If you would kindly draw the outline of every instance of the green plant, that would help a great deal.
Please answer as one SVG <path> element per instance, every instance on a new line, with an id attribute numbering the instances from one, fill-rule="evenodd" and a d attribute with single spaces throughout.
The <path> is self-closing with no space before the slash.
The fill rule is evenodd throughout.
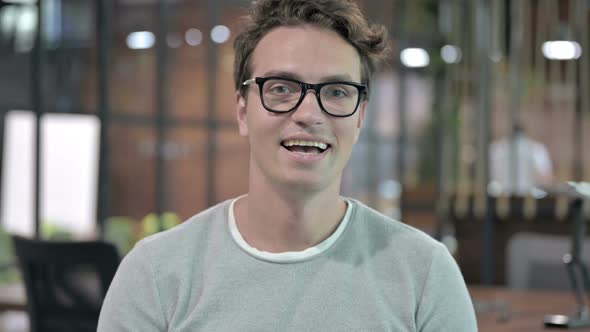
<path id="1" fill-rule="evenodd" d="M 51 221 L 42 221 L 40 229 L 41 237 L 42 239 L 60 241 L 65 241 L 72 240 L 73 237 L 71 232 L 64 228 L 60 226 L 56 223 Z"/>
<path id="2" fill-rule="evenodd" d="M 154 213 L 147 214 L 139 223 L 135 220 L 129 217 L 120 216 L 108 218 L 105 224 L 105 229 L 104 236 L 105 240 L 114 244 L 122 255 L 126 254 L 132 249 L 136 242 L 143 238 L 157 233 L 161 231 L 170 229 L 180 223 L 180 219 L 178 215 L 172 212 L 165 212 L 159 216 Z M 135 225 L 139 225 L 139 229 L 137 230 Z"/>
<path id="3" fill-rule="evenodd" d="M 0 283 L 11 283 L 19 281 L 21 277 L 18 269 L 17 262 L 12 241 L 9 234 L 0 226 Z"/>
<path id="4" fill-rule="evenodd" d="M 139 235 L 139 239 L 157 233 L 162 230 L 167 230 L 172 228 L 180 223 L 180 219 L 176 213 L 170 212 L 164 212 L 159 218 L 155 213 L 151 213 L 147 215 L 142 219 L 141 224 L 141 231 Z"/>
<path id="5" fill-rule="evenodd" d="M 129 252 L 132 248 L 136 241 L 134 226 L 135 222 L 132 218 L 126 217 L 116 216 L 106 219 L 104 231 L 104 239 L 109 242 L 113 243 L 118 249 L 120 254 L 123 255 Z"/>

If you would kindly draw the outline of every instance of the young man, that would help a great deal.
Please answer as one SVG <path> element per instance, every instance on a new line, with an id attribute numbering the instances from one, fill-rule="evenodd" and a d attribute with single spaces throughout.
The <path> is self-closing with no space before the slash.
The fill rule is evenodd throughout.
<path id="1" fill-rule="evenodd" d="M 461 275 L 452 257 L 442 245 L 421 232 L 384 216 L 356 201 L 340 196 L 340 184 L 343 170 L 361 129 L 367 106 L 368 84 L 376 61 L 385 49 L 386 33 L 383 28 L 369 25 L 355 4 L 346 0 L 258 0 L 254 4 L 246 30 L 236 40 L 236 108 L 240 133 L 250 140 L 249 190 L 246 195 L 224 202 L 201 213 L 175 228 L 142 241 L 123 261 L 106 297 L 99 322 L 99 331 L 326 331 L 476 331 L 473 308 Z"/>
<path id="2" fill-rule="evenodd" d="M 548 151 L 544 144 L 531 138 L 526 135 L 522 124 L 516 124 L 513 128 L 511 136 L 503 138 L 492 143 L 489 150 L 490 166 L 490 193 L 497 195 L 504 195 L 508 194 L 525 196 L 530 195 L 534 195 L 547 189 L 553 184 L 553 169 L 551 159 Z"/>

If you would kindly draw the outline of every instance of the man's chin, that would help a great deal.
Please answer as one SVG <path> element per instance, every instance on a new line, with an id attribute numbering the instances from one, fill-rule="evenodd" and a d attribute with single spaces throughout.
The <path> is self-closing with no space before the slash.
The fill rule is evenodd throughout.
<path id="1" fill-rule="evenodd" d="M 315 174 L 311 175 L 307 174 L 306 175 L 294 176 L 282 180 L 282 186 L 287 190 L 296 193 L 309 195 L 319 193 L 324 191 L 328 189 L 331 185 L 330 181 L 324 177 L 323 178 Z"/>

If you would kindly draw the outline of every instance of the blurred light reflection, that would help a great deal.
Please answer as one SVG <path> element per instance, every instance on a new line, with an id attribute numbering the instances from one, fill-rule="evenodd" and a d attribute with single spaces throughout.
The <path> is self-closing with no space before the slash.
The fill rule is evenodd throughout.
<path id="1" fill-rule="evenodd" d="M 412 68 L 416 68 L 425 67 L 429 65 L 430 61 L 429 55 L 424 49 L 420 48 L 407 48 L 401 51 L 400 57 L 402 64 L 407 67 Z"/>
<path id="2" fill-rule="evenodd" d="M 558 40 L 556 41 L 547 41 L 543 43 L 542 48 L 543 55 L 548 59 L 553 60 L 567 60 L 578 59 L 582 53 L 582 49 L 579 43 L 572 41 Z"/>
<path id="3" fill-rule="evenodd" d="M 152 47 L 155 43 L 155 37 L 153 33 L 149 31 L 136 31 L 138 32 L 133 32 L 129 34 L 126 41 L 127 45 L 130 49 L 148 49 Z"/>
<path id="4" fill-rule="evenodd" d="M 190 28 L 192 29 L 187 30 L 185 34 L 185 39 L 188 45 L 193 46 L 197 46 L 201 44 L 202 40 L 202 32 L 199 30 L 195 28 Z"/>
<path id="5" fill-rule="evenodd" d="M 223 43 L 227 41 L 230 37 L 230 32 L 229 28 L 223 25 L 216 25 L 211 31 L 211 39 L 216 43 Z"/>

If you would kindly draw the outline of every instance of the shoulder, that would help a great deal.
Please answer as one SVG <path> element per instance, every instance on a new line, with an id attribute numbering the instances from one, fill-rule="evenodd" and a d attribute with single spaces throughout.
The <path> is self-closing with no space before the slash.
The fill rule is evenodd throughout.
<path id="1" fill-rule="evenodd" d="M 232 200 L 227 200 L 205 210 L 195 215 L 179 225 L 169 230 L 158 233 L 145 238 L 138 242 L 132 252 L 139 251 L 148 256 L 149 261 L 157 262 L 163 262 L 172 260 L 176 257 L 186 255 L 190 255 L 195 252 L 199 252 L 208 242 L 208 238 L 215 233 L 222 233 L 227 231 L 227 222 L 228 210 Z"/>
<path id="2" fill-rule="evenodd" d="M 444 245 L 427 234 L 413 227 L 388 217 L 357 201 L 353 201 L 356 209 L 355 214 L 356 227 L 367 230 L 360 237 L 364 236 L 368 238 L 367 242 L 377 258 L 377 265 L 386 268 L 388 281 L 395 281 L 396 285 L 405 284 L 411 291 L 408 295 L 408 301 L 413 298 L 416 305 L 416 321 L 421 331 L 471 331 L 476 330 L 475 317 L 472 304 L 462 275 L 454 259 Z"/>
<path id="3" fill-rule="evenodd" d="M 110 286 L 101 312 L 99 331 L 124 330 L 153 331 L 166 329 L 166 325 L 175 302 L 181 292 L 190 287 L 185 277 L 190 275 L 190 270 L 200 263 L 204 248 L 212 242 L 206 239 L 215 233 L 223 233 L 226 226 L 228 208 L 231 201 L 225 201 L 196 215 L 172 229 L 146 238 L 138 242 L 131 252 L 124 257 Z"/>
<path id="4" fill-rule="evenodd" d="M 504 138 L 502 138 L 495 141 L 491 142 L 490 147 L 490 151 L 493 151 L 498 152 L 506 148 L 509 144 L 509 142 Z"/>
<path id="5" fill-rule="evenodd" d="M 361 252 L 364 259 L 370 261 L 380 279 L 386 280 L 384 284 L 384 289 L 390 288 L 393 293 L 398 285 L 405 285 L 408 291 L 405 295 L 409 301 L 413 301 L 418 307 L 424 300 L 433 299 L 433 306 L 444 302 L 444 295 L 461 295 L 461 301 L 465 301 L 466 292 L 464 282 L 460 272 L 452 256 L 444 245 L 429 235 L 420 230 L 384 215 L 355 200 L 351 200 L 354 208 L 351 223 L 352 227 L 347 244 L 354 243 L 356 250 Z M 341 245 L 340 251 L 346 252 L 347 248 Z M 349 252 L 355 251 L 349 248 Z"/>
<path id="6" fill-rule="evenodd" d="M 372 266 L 378 266 L 378 273 L 383 273 L 390 278 L 395 275 L 399 282 L 413 285 L 412 288 L 417 292 L 422 288 L 428 277 L 432 264 L 441 257 L 450 256 L 450 254 L 444 245 L 429 235 L 420 230 L 384 215 L 368 207 L 362 203 L 352 200 L 353 208 L 352 219 L 343 244 L 339 247 L 340 255 L 353 258 L 359 255 L 364 259 L 371 262 Z"/>
<path id="7" fill-rule="evenodd" d="M 407 248 L 413 250 L 428 252 L 439 250 L 445 246 L 424 232 L 418 229 L 387 216 L 369 207 L 363 203 L 353 199 L 349 199 L 355 209 L 353 213 L 354 222 L 368 232 L 367 236 L 375 241 L 380 239 L 394 242 L 397 249 Z"/>

